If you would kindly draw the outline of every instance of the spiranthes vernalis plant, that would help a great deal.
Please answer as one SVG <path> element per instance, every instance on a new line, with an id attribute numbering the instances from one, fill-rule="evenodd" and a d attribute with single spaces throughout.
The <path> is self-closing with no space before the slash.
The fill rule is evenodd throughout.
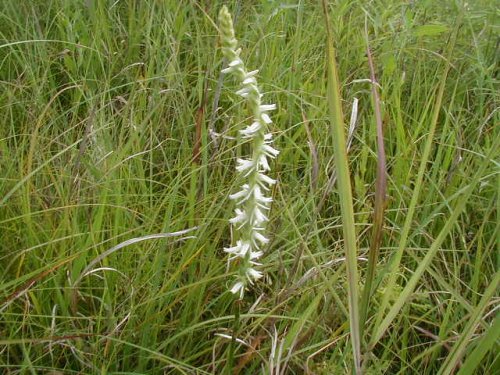
<path id="1" fill-rule="evenodd" d="M 222 49 L 223 54 L 228 62 L 228 67 L 222 70 L 223 73 L 229 73 L 233 75 L 241 87 L 236 93 L 245 99 L 252 114 L 250 125 L 239 131 L 241 141 L 250 143 L 251 150 L 247 158 L 238 158 L 236 169 L 242 182 L 241 189 L 228 197 L 236 202 L 235 216 L 229 220 L 235 229 L 238 238 L 235 245 L 224 250 L 229 256 L 229 260 L 238 263 L 238 271 L 236 280 L 231 288 L 231 292 L 242 298 L 246 287 L 263 276 L 257 267 L 261 265 L 258 261 L 263 254 L 263 248 L 269 241 L 264 232 L 268 219 L 268 214 L 272 200 L 268 195 L 270 186 L 277 182 L 267 175 L 270 170 L 269 159 L 275 158 L 279 152 L 271 146 L 272 136 L 267 130 L 272 121 L 267 113 L 277 107 L 273 104 L 265 104 L 261 102 L 262 94 L 259 88 L 255 77 L 258 71 L 248 71 L 240 56 L 241 49 L 237 49 L 237 42 L 230 13 L 224 5 L 219 14 L 219 19 Z"/>

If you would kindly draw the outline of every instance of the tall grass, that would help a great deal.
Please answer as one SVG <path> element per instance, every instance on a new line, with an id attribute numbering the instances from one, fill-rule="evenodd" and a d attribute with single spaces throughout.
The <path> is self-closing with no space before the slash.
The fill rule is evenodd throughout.
<path id="1" fill-rule="evenodd" d="M 496 5 L 494 1 L 457 2 L 337 1 L 327 3 L 300 1 L 229 2 L 230 10 L 238 14 L 235 25 L 247 64 L 259 70 L 259 85 L 278 109 L 273 115 L 275 140 L 281 156 L 273 168 L 280 182 L 275 189 L 268 229 L 272 239 L 263 261 L 266 277 L 241 301 L 233 373 L 326 374 L 351 372 L 405 374 L 494 373 L 498 365 L 498 187 L 498 106 Z M 221 261 L 232 237 L 226 221 L 234 215 L 227 196 L 236 190 L 234 164 L 239 152 L 235 138 L 246 118 L 232 87 L 218 78 L 223 65 L 215 22 L 223 1 L 32 1 L 0 1 L 0 313 L 0 373 L 121 373 L 214 374 L 227 370 L 234 316 L 229 288 L 235 274 Z M 376 78 L 386 158 L 387 191 L 378 257 L 370 258 L 374 272 L 367 294 L 368 250 L 372 247 L 379 142 L 372 98 L 373 74 Z M 355 97 L 360 102 L 351 150 L 345 154 L 341 136 L 349 119 L 335 116 L 349 112 Z M 336 97 L 332 97 L 331 72 L 332 59 L 336 59 Z M 367 41 L 373 61 L 372 72 L 366 56 Z M 338 182 L 330 189 L 334 173 Z"/>
<path id="2" fill-rule="evenodd" d="M 333 40 L 327 1 L 322 1 L 327 34 L 327 53 L 327 77 L 328 81 L 327 92 L 328 106 L 332 131 L 332 141 L 334 152 L 334 159 L 338 182 L 337 182 L 341 213 L 343 232 L 343 237 L 346 256 L 346 269 L 350 333 L 354 363 L 354 370 L 356 374 L 361 374 L 361 343 L 360 332 L 358 279 L 357 256 L 357 249 L 352 192 L 348 162 L 344 120 L 342 109 L 341 90 Z"/>

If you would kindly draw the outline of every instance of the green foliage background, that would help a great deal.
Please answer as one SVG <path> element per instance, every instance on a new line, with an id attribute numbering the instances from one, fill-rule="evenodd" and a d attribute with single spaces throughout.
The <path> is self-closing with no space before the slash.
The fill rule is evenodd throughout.
<path id="1" fill-rule="evenodd" d="M 222 61 L 215 24 L 222 1 L 3 0 L 0 4 L 0 368 L 5 374 L 30 373 L 196 374 L 230 372 L 226 365 L 229 340 L 215 334 L 231 334 L 233 316 L 232 297 L 226 290 L 232 279 L 222 249 L 232 241 L 228 221 L 234 209 L 227 196 L 237 188 L 233 163 L 239 151 L 234 137 L 247 116 L 231 80 L 221 80 Z M 499 16 L 495 1 L 446 1 L 340 0 L 330 2 L 330 13 L 337 54 L 344 110 L 348 115 L 354 98 L 360 99 L 358 121 L 349 157 L 359 255 L 358 264 L 362 283 L 370 237 L 376 169 L 376 140 L 364 32 L 366 22 L 380 90 L 388 165 L 388 196 L 383 241 L 377 267 L 378 287 L 370 303 L 362 348 L 368 373 L 409 374 L 450 373 L 462 367 L 462 373 L 494 374 L 498 367 L 498 204 L 498 76 Z M 240 339 L 256 350 L 240 345 L 235 356 L 242 373 L 315 374 L 347 373 L 352 367 L 342 229 L 337 191 L 327 186 L 334 169 L 332 135 L 326 100 L 325 28 L 321 4 L 314 1 L 259 1 L 225 2 L 236 17 L 236 31 L 247 66 L 260 70 L 259 79 L 267 101 L 277 104 L 272 130 L 281 153 L 273 170 L 278 179 L 271 216 L 272 241 L 263 260 L 266 279 L 247 294 L 241 305 Z M 380 323 L 382 297 L 388 293 L 391 305 L 403 300 L 401 292 L 451 216 L 467 187 L 478 182 L 435 256 L 385 334 L 372 349 L 369 344 Z M 440 81 L 446 64 L 450 64 L 435 135 L 407 245 L 397 269 L 389 268 L 407 215 Z M 187 237 L 149 240 L 127 246 L 102 259 L 89 274 L 82 274 L 93 258 L 124 241 L 151 234 L 173 232 L 197 226 Z M 199 163 L 192 162 L 197 123 L 201 128 Z M 384 288 L 390 272 L 398 273 L 395 290 Z M 459 29 L 454 49 L 447 55 L 448 40 L 455 29 Z M 297 258 L 297 273 L 290 272 Z"/>

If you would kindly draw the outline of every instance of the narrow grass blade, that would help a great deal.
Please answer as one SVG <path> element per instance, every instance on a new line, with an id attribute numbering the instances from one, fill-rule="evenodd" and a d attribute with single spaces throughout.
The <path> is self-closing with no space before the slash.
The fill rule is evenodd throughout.
<path id="1" fill-rule="evenodd" d="M 417 176 L 414 185 L 415 186 L 402 230 L 397 250 L 393 257 L 388 270 L 389 278 L 383 300 L 377 316 L 375 326 L 378 330 L 376 335 L 371 340 L 372 345 L 380 339 L 381 335 L 380 329 L 383 317 L 388 318 L 385 314 L 387 308 L 399 274 L 397 271 L 407 244 L 413 220 L 423 184 L 424 176 L 431 153 L 433 143 L 444 93 L 446 81 L 451 64 L 447 63 L 442 74 L 434 105 L 434 109 L 431 120 L 430 125 Z M 453 49 L 456 34 L 453 35 L 448 47 L 448 52 L 447 56 L 450 56 Z M 383 331 L 387 328 L 386 326 Z"/>
<path id="2" fill-rule="evenodd" d="M 474 371 L 480 363 L 483 358 L 498 340 L 500 337 L 500 314 L 496 316 L 496 317 L 491 327 L 482 338 L 470 355 L 468 356 L 457 374 L 458 375 L 465 375 L 474 373 Z"/>
<path id="3" fill-rule="evenodd" d="M 494 296 L 500 283 L 500 272 L 497 272 L 494 278 L 486 290 L 477 307 L 470 315 L 471 318 L 465 328 L 459 336 L 458 340 L 453 347 L 451 352 L 446 359 L 438 373 L 438 375 L 453 374 L 468 344 L 470 339 L 477 327 L 485 309 L 493 296 Z M 474 367 L 478 364 L 479 360 L 476 361 L 472 355 L 473 359 L 468 361 L 469 362 L 468 366 Z M 496 333 L 493 325 L 489 330 L 495 332 L 491 334 L 498 336 L 500 331 L 497 328 Z M 461 373 L 471 374 L 473 371 L 462 370 Z M 481 354 L 481 348 L 479 349 L 477 355 Z M 498 316 L 496 319 L 496 324 L 498 327 Z M 481 355 L 485 355 L 484 351 Z"/>
<path id="4" fill-rule="evenodd" d="M 341 100 L 341 92 L 337 69 L 333 39 L 328 12 L 327 1 L 323 0 L 323 6 L 327 35 L 327 63 L 328 83 L 327 94 L 330 119 L 333 130 L 334 153 L 337 175 L 338 187 L 343 225 L 344 242 L 347 264 L 346 264 L 348 283 L 350 330 L 354 362 L 354 369 L 357 375 L 361 373 L 361 362 L 359 320 L 358 292 L 357 249 L 352 196 L 350 177 L 346 147 L 344 123 Z"/>
<path id="5" fill-rule="evenodd" d="M 92 269 L 92 267 L 98 263 L 111 254 L 127 246 L 140 242 L 148 240 L 155 239 L 174 237 L 183 235 L 197 229 L 197 227 L 193 227 L 191 228 L 175 232 L 167 233 L 161 233 L 149 235 L 144 236 L 130 239 L 120 243 L 117 245 L 107 250 L 91 261 L 87 266 L 80 274 L 78 278 L 73 282 L 73 287 L 76 287 L 79 283 Z M 193 237 L 187 237 L 190 238 L 195 238 Z"/>
<path id="6" fill-rule="evenodd" d="M 62 266 L 75 259 L 77 255 L 74 255 L 60 262 L 46 270 L 41 272 L 35 277 L 34 277 L 22 286 L 9 295 L 5 300 L 0 303 L 0 313 L 4 310 L 16 299 L 20 297 L 30 290 L 31 288 L 41 280 Z"/>
<path id="7" fill-rule="evenodd" d="M 381 338 L 401 309 L 413 292 L 421 278 L 431 263 L 434 257 L 438 252 L 441 245 L 448 235 L 455 224 L 458 218 L 463 211 L 468 200 L 475 188 L 478 184 L 486 169 L 492 156 L 500 146 L 500 138 L 497 138 L 493 144 L 486 159 L 476 173 L 474 177 L 464 193 L 460 198 L 451 215 L 445 224 L 443 228 L 431 246 L 427 253 L 398 297 L 381 323 L 376 329 L 376 331 L 372 337 L 369 348 L 372 349 Z"/>
<path id="8" fill-rule="evenodd" d="M 386 170 L 386 157 L 384 145 L 383 124 L 376 78 L 374 65 L 369 45 L 368 33 L 366 23 L 365 26 L 365 35 L 367 46 L 366 50 L 367 54 L 370 73 L 372 97 L 375 119 L 377 139 L 377 169 L 375 193 L 375 202 L 371 240 L 368 255 L 368 263 L 366 280 L 361 301 L 360 319 L 361 323 L 360 330 L 360 335 L 363 336 L 363 334 L 369 303 L 372 293 L 372 287 L 379 251 L 381 244 L 383 232 L 383 227 L 386 198 L 387 181 Z"/>
<path id="9" fill-rule="evenodd" d="M 81 138 L 73 143 L 66 147 L 44 162 L 27 174 L 14 185 L 11 190 L 10 190 L 4 195 L 0 201 L 0 207 L 6 204 L 6 203 L 14 193 L 28 181 L 38 172 L 44 168 L 59 157 L 70 150 L 77 145 L 83 140 Z"/>
<path id="10" fill-rule="evenodd" d="M 202 129 L 205 119 L 205 113 L 207 101 L 207 85 L 205 80 L 203 93 L 202 97 L 200 101 L 200 104 L 196 112 L 195 119 L 195 133 L 193 149 L 193 155 L 192 162 L 199 165 L 200 163 L 201 152 L 202 142 Z"/>

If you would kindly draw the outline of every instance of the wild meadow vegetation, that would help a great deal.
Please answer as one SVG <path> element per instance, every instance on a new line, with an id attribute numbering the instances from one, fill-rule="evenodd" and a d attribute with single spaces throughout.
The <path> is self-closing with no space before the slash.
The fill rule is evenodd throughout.
<path id="1" fill-rule="evenodd" d="M 33 374 L 494 374 L 500 372 L 499 257 L 499 96 L 498 92 L 499 18 L 497 1 L 361 0 L 310 1 L 108 0 L 1 0 L 0 5 L 0 374 Z M 238 232 L 229 222 L 237 205 L 229 198 L 242 184 L 236 161 L 250 151 L 239 132 L 252 123 L 237 80 L 221 72 L 231 62 L 223 60 L 217 15 L 225 3 L 234 18 L 235 33 L 247 70 L 256 70 L 263 103 L 276 103 L 268 129 L 280 154 L 272 161 L 268 175 L 277 181 L 266 194 L 272 196 L 259 271 L 264 275 L 246 288 L 242 299 L 230 292 L 238 270 L 225 251 L 238 241 Z"/>

